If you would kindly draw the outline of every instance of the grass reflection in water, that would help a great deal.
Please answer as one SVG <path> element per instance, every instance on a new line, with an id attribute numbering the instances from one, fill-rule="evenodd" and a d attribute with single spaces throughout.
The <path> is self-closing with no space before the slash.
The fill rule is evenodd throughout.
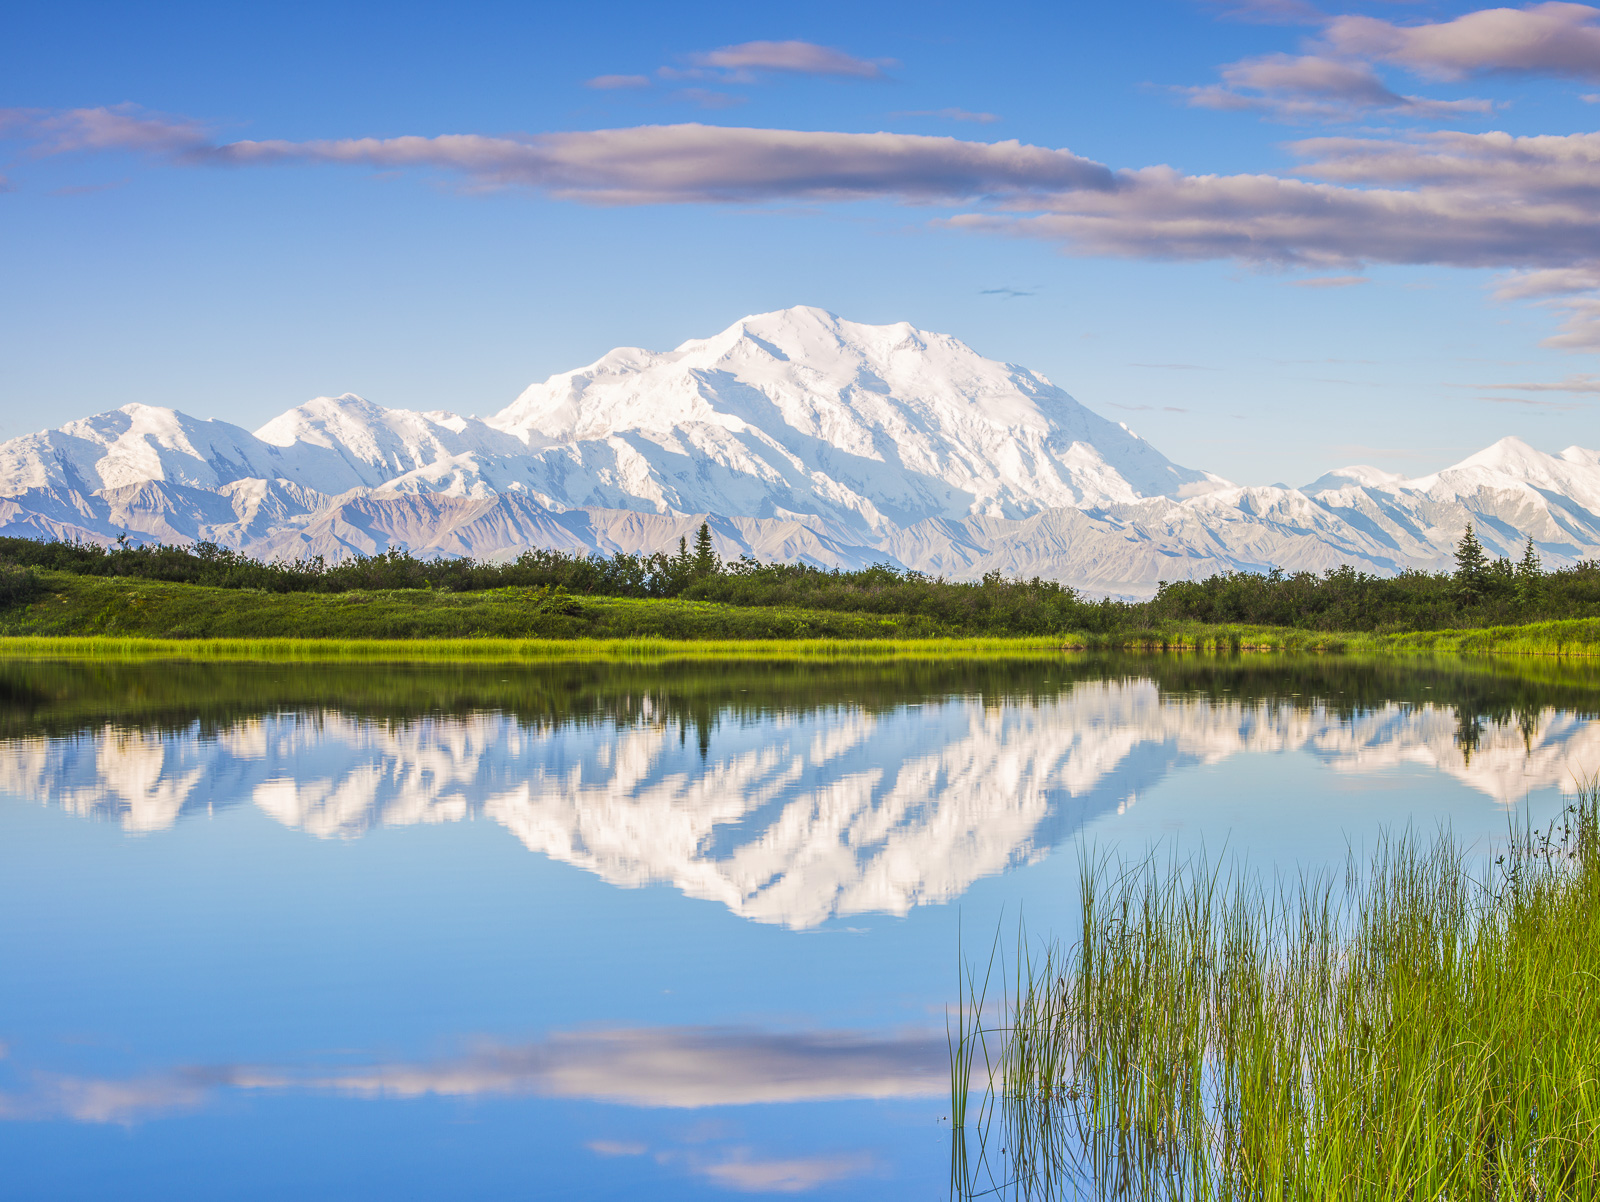
<path id="1" fill-rule="evenodd" d="M 984 974 L 967 979 L 964 1004 L 953 1024 L 953 1194 L 1026 1198 L 1475 1200 L 1591 1198 L 1600 1174 L 1600 788 L 1591 780 L 1550 831 L 1523 830 L 1483 873 L 1445 832 L 1428 841 L 1409 835 L 1385 841 L 1364 873 L 1354 864 L 1341 893 L 1329 882 L 1304 882 L 1291 895 L 1238 875 L 1228 880 L 1199 862 L 1118 866 L 1084 860 L 1082 938 L 1076 946 L 1021 954 L 996 1026 L 984 1014 Z"/>
<path id="2" fill-rule="evenodd" d="M 679 659 L 635 662 L 580 660 L 531 663 L 218 662 L 147 659 L 8 659 L 0 655 L 0 738 L 67 735 L 107 726 L 148 731 L 186 729 L 195 723 L 202 734 L 266 713 L 335 711 L 369 720 L 402 721 L 428 716 L 501 712 L 532 726 L 601 720 L 679 724 L 700 730 L 720 720 L 848 707 L 874 713 L 953 696 L 980 697 L 987 705 L 1060 696 L 1085 683 L 1148 680 L 1166 697 L 1233 705 L 1265 704 L 1324 709 L 1341 720 L 1388 705 L 1453 707 L 1468 741 L 1481 723 L 1532 720 L 1549 707 L 1585 717 L 1600 716 L 1600 662 L 1505 658 L 1412 658 L 1293 655 L 1055 653 L 1032 656 L 778 660 Z"/>

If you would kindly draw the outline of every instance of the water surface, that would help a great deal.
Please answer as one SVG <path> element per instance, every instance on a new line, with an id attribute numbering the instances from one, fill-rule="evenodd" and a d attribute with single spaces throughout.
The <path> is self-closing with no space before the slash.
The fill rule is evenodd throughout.
<path id="1" fill-rule="evenodd" d="M 16 1198 L 693 1197 L 795 1192 L 820 1197 L 944 1197 L 948 1162 L 944 1010 L 955 994 L 957 937 L 984 946 L 997 929 L 1072 934 L 1079 852 L 1203 847 L 1273 872 L 1339 865 L 1386 826 L 1447 824 L 1487 846 L 1516 814 L 1548 819 L 1575 775 L 1600 769 L 1594 669 L 1564 663 L 1082 656 L 1013 661 L 415 666 L 0 663 L 0 1193 Z"/>

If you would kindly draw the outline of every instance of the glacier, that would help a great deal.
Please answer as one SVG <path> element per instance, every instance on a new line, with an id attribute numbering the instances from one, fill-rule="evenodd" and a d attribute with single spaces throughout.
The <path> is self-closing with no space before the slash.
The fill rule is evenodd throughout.
<path id="1" fill-rule="evenodd" d="M 594 363 L 535 384 L 490 418 L 387 409 L 354 394 L 313 399 L 254 430 L 139 403 L 0 443 L 0 534 L 96 541 L 213 542 L 264 558 L 343 557 L 400 548 L 419 554 L 505 559 L 531 547 L 603 553 L 667 550 L 708 520 L 720 554 L 849 568 L 880 561 L 961 580 L 991 572 L 1056 579 L 1093 594 L 1147 596 L 1159 583 L 1222 571 L 1321 570 L 1347 564 L 1379 574 L 1446 568 L 1469 521 L 1491 553 L 1515 557 L 1530 536 L 1548 567 L 1600 555 L 1600 452 L 1574 447 L 1552 456 L 1511 437 L 1433 474 L 1412 479 L 1360 465 L 1332 470 L 1303 488 L 1247 487 L 1174 463 L 1124 425 L 1098 415 L 1035 371 L 985 358 L 955 338 L 909 326 L 856 324 L 816 308 L 799 307 L 744 318 L 717 335 L 664 352 L 619 347 Z"/>

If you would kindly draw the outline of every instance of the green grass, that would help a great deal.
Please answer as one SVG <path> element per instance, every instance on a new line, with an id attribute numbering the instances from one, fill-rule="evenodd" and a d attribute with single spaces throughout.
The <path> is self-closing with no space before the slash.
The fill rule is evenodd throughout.
<path id="1" fill-rule="evenodd" d="M 1122 867 L 1085 861 L 1081 942 L 1023 955 L 999 1024 L 984 1029 L 982 987 L 971 981 L 953 1034 L 952 1114 L 967 1121 L 955 1135 L 955 1192 L 1155 1199 L 1391 1200 L 1590 1199 L 1600 1178 L 1600 791 L 1591 782 L 1551 832 L 1521 832 L 1496 864 L 1474 865 L 1446 833 L 1428 843 L 1411 836 L 1384 842 L 1364 875 L 1353 866 L 1342 896 L 1328 883 L 1305 882 L 1289 895 L 1244 877 L 1225 881 L 1200 863 Z M 982 1098 L 967 1097 L 976 1078 Z"/>
<path id="2" fill-rule="evenodd" d="M 808 659 L 912 657 L 963 658 L 990 656 L 1060 656 L 1060 640 L 1035 638 L 848 639 L 821 637 L 798 639 L 668 639 L 651 637 L 554 639 L 473 638 L 399 639 L 288 638 L 223 638 L 171 639 L 109 636 L 0 636 L 0 658 L 70 658 L 297 661 L 414 661 L 509 662 L 577 659 L 654 660 L 684 657 L 720 659 Z"/>
<path id="3" fill-rule="evenodd" d="M 464 592 L 412 589 L 317 593 L 278 593 L 133 579 L 78 576 L 60 572 L 42 572 L 43 595 L 0 612 L 0 635 L 43 637 L 111 636 L 120 638 L 266 640 L 296 638 L 355 640 L 438 639 L 843 639 L 918 638 L 955 633 L 923 618 L 780 608 L 743 608 L 704 601 L 552 597 L 546 589 L 509 588 Z"/>

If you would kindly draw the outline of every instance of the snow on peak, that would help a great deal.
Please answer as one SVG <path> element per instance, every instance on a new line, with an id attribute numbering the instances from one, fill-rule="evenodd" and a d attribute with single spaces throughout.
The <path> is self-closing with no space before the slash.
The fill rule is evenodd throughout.
<path id="1" fill-rule="evenodd" d="M 712 337 L 684 342 L 671 352 L 616 350 L 591 365 L 532 386 L 488 423 L 542 449 L 560 445 L 589 472 L 630 475 L 660 505 L 687 513 L 743 505 L 734 511 L 760 517 L 780 510 L 870 528 L 931 518 L 1015 517 L 1053 507 L 1123 503 L 1221 486 L 1220 479 L 1174 465 L 1125 428 L 1095 415 L 1043 378 L 1016 366 L 986 359 L 953 337 L 920 330 L 905 322 L 876 326 L 847 321 L 821 309 L 803 306 L 743 318 Z"/>
<path id="2" fill-rule="evenodd" d="M 1514 437 L 1506 437 L 1454 465 L 1407 482 L 1406 486 L 1440 500 L 1468 497 L 1486 490 L 1523 493 L 1533 498 L 1550 493 L 1566 497 L 1591 510 L 1600 509 L 1600 458 L 1575 446 L 1558 456 L 1547 454 Z"/>
<path id="3" fill-rule="evenodd" d="M 1475 468 L 1526 478 L 1545 474 L 1555 457 L 1540 452 L 1519 438 L 1508 436 L 1500 439 L 1485 449 L 1470 456 L 1445 471 L 1468 471 Z"/>
<path id="4" fill-rule="evenodd" d="M 1302 487 L 1301 491 L 1309 495 L 1353 487 L 1389 490 L 1404 484 L 1406 478 L 1403 474 L 1387 472 L 1369 465 L 1352 465 L 1347 467 L 1331 470 L 1316 480 Z"/>

